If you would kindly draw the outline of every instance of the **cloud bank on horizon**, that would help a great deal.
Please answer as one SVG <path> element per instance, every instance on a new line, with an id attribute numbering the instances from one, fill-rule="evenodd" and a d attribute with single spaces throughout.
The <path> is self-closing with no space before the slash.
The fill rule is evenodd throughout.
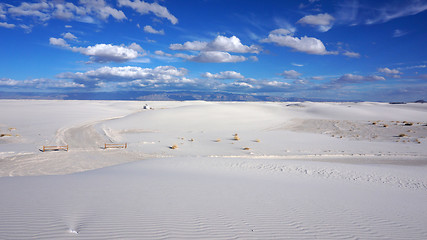
<path id="1" fill-rule="evenodd" d="M 282 97 L 323 98 L 340 100 L 401 101 L 427 99 L 427 49 L 425 43 L 427 36 L 427 2 L 422 0 L 390 1 L 345 0 L 341 1 L 308 0 L 294 1 L 186 1 L 184 7 L 180 1 L 106 0 L 35 0 L 31 1 L 7 1 L 0 3 L 0 32 L 3 37 L 1 46 L 0 92 L 108 92 L 133 91 L 189 91 L 222 92 L 278 96 Z"/>

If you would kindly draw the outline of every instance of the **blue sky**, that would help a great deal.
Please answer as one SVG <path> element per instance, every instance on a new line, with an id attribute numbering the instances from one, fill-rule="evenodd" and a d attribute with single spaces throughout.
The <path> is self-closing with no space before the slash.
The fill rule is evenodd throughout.
<path id="1" fill-rule="evenodd" d="M 64 1 L 60 0 L 18 1 L 0 1 L 0 92 L 23 92 L 84 93 L 134 91 L 177 91 L 218 92 L 274 96 L 346 100 L 385 101 L 410 101 L 427 98 L 427 0 L 388 1 L 335 1 L 313 0 L 290 1 L 224 0 L 149 1 L 135 0 L 94 0 Z"/>

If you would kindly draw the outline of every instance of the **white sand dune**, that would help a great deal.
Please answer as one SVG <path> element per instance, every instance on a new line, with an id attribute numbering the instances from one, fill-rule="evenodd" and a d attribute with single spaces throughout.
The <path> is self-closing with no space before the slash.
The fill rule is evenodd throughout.
<path id="1" fill-rule="evenodd" d="M 95 101 L 35 101 L 1 100 L 0 132 L 5 136 L 0 138 L 0 225 L 0 239 L 255 239 L 427 239 L 427 147 L 427 104 L 392 105 L 383 103 L 279 103 L 147 102 L 155 110 L 142 110 L 143 102 Z M 40 152 L 42 145 L 69 145 L 69 151 Z M 102 149 L 105 143 L 126 143 L 127 149 Z M 238 134 L 239 140 L 234 140 L 234 134 Z"/>
<path id="2" fill-rule="evenodd" d="M 412 181 L 409 172 L 422 176 L 426 169 L 412 166 L 402 168 L 394 165 L 374 166 L 291 161 L 278 164 L 271 160 L 223 159 L 216 161 L 209 158 L 168 158 L 143 161 L 72 175 L 10 178 L 0 178 L 0 184 L 3 196 L 0 211 L 0 239 L 52 238 L 71 239 L 103 239 L 107 238 L 134 239 L 229 239 L 233 238 L 252 239 L 314 238 L 327 239 L 425 239 L 427 232 L 425 228 L 427 207 L 426 202 L 426 184 L 421 188 L 400 186 L 400 181 L 387 180 L 389 175 Z M 324 173 L 315 171 L 319 168 L 326 172 L 333 169 L 332 175 L 339 174 L 334 177 L 325 177 Z M 283 172 L 271 168 L 279 165 L 284 168 Z M 345 170 L 353 174 L 348 176 Z"/>

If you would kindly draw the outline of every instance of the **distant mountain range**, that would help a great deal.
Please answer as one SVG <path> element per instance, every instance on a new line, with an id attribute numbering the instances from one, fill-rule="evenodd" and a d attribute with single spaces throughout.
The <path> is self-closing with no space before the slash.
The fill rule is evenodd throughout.
<path id="1" fill-rule="evenodd" d="M 24 92 L 0 92 L 0 99 L 41 99 L 74 100 L 118 100 L 151 101 L 187 101 L 192 100 L 215 101 L 264 101 L 287 102 L 301 102 L 305 101 L 322 102 L 361 102 L 361 100 L 342 100 L 332 99 L 310 98 L 290 97 L 286 97 L 262 95 L 241 94 L 221 92 L 191 92 L 193 91 L 165 92 L 139 91 L 124 91 L 120 92 L 81 92 L 77 93 L 73 92 L 68 93 Z M 417 103 L 423 103 L 426 101 L 418 100 Z"/>
<path id="2" fill-rule="evenodd" d="M 293 102 L 310 101 L 338 101 L 334 99 L 300 98 L 296 97 L 285 97 L 261 95 L 241 94 L 218 92 L 195 92 L 187 91 L 173 92 L 131 91 L 125 91 L 121 92 L 93 92 L 67 93 L 23 92 L 0 92 L 0 99 L 46 99 L 79 100 L 129 100 L 152 101 L 187 101 L 192 100 L 215 101 L 269 101 L 284 102 L 289 101 Z"/>

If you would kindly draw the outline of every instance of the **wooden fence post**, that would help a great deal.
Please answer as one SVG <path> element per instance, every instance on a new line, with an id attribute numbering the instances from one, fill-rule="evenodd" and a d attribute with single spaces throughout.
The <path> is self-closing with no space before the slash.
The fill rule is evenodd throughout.
<path id="1" fill-rule="evenodd" d="M 109 144 L 111 143 L 105 143 L 104 145 L 104 149 L 113 148 L 122 148 L 126 149 L 127 147 L 127 143 L 120 143 L 122 144 L 113 143 Z"/>

